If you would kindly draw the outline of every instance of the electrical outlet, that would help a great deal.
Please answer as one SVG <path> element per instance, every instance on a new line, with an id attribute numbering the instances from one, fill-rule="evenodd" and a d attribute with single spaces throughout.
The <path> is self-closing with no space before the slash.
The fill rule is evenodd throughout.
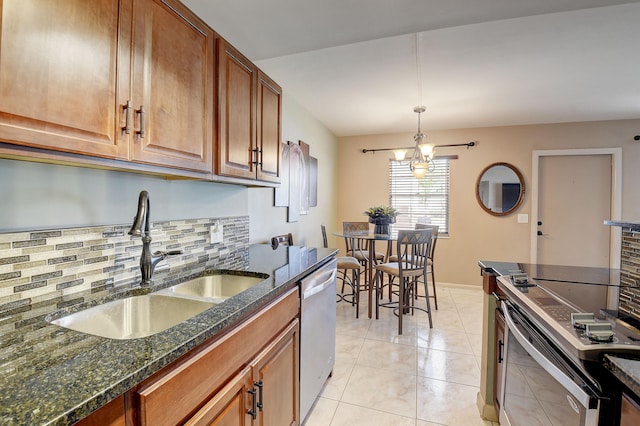
<path id="1" fill-rule="evenodd" d="M 223 242 L 223 225 L 221 224 L 217 221 L 216 221 L 211 224 L 210 231 L 210 239 L 211 243 L 219 243 Z"/>

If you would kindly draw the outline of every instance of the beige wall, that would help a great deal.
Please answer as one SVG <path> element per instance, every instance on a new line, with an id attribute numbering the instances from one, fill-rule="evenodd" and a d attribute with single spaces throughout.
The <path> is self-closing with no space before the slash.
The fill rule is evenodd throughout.
<path id="1" fill-rule="evenodd" d="M 539 150 L 619 147 L 623 149 L 623 173 L 622 220 L 640 220 L 640 192 L 636 189 L 640 178 L 640 143 L 633 140 L 633 136 L 640 133 L 640 120 L 613 121 L 429 131 L 427 140 L 436 144 L 453 144 L 477 141 L 478 145 L 472 148 L 440 148 L 437 153 L 458 155 L 459 159 L 451 161 L 450 236 L 439 240 L 436 255 L 438 282 L 481 285 L 477 261 L 481 259 L 528 262 L 530 257 L 530 224 L 516 224 L 517 213 L 527 213 L 531 221 L 531 201 L 532 151 Z M 388 204 L 388 163 L 391 153 L 360 153 L 362 148 L 412 146 L 412 132 L 403 134 L 347 137 L 339 139 L 338 175 L 341 184 L 338 193 L 338 214 L 333 227 L 337 229 L 342 221 L 367 219 L 362 213 L 369 205 Z M 475 195 L 475 185 L 478 175 L 488 165 L 498 161 L 512 163 L 524 174 L 527 191 L 523 204 L 516 213 L 505 217 L 495 217 L 486 213 L 478 206 Z M 588 230 L 585 230 L 585 240 L 575 244 L 588 244 Z"/>

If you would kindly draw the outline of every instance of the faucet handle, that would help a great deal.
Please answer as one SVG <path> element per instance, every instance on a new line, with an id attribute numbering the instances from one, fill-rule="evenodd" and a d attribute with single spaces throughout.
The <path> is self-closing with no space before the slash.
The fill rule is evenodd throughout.
<path id="1" fill-rule="evenodd" d="M 157 251 L 153 253 L 153 256 L 158 257 L 162 257 L 162 259 L 167 258 L 165 257 L 183 254 L 183 250 L 171 250 L 169 251 Z"/>

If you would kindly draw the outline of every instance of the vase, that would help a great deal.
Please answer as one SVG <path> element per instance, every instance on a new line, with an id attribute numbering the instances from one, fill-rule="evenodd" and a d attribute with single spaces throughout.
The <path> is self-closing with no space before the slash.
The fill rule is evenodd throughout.
<path id="1" fill-rule="evenodd" d="M 389 225 L 395 222 L 395 217 L 370 217 L 369 222 L 375 224 L 374 230 L 374 234 L 390 235 L 390 230 Z"/>

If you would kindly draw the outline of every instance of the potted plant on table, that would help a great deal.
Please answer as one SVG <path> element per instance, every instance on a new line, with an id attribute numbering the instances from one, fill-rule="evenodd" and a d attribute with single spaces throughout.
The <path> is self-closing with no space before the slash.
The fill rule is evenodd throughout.
<path id="1" fill-rule="evenodd" d="M 363 212 L 369 216 L 369 223 L 373 223 L 375 225 L 374 232 L 376 234 L 389 234 L 389 224 L 395 223 L 398 212 L 396 209 L 390 206 L 381 205 L 371 207 L 367 210 Z"/>

